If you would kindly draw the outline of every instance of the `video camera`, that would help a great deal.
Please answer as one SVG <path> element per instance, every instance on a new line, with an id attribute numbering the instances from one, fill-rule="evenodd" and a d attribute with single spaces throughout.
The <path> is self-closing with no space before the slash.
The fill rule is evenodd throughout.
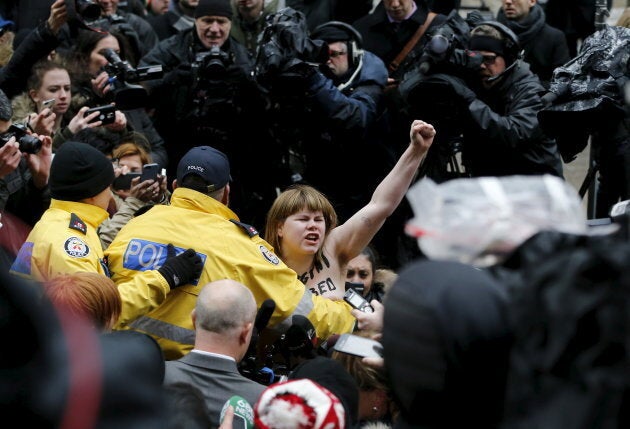
<path id="1" fill-rule="evenodd" d="M 143 67 L 133 68 L 128 61 L 123 61 L 113 49 L 109 48 L 105 48 L 98 51 L 107 59 L 108 63 L 104 68 L 110 77 L 109 82 L 112 87 L 115 102 L 118 108 L 123 109 L 133 109 L 145 106 L 148 95 L 144 88 L 136 83 L 148 80 L 161 78 L 163 75 L 162 65 L 154 65 Z"/>
<path id="2" fill-rule="evenodd" d="M 328 46 L 323 40 L 310 40 L 305 15 L 301 12 L 287 7 L 267 16 L 265 29 L 260 37 L 260 43 L 256 58 L 254 72 L 256 79 L 264 87 L 270 87 L 276 76 L 297 63 L 305 62 L 316 66 L 325 63 L 329 58 Z"/>
<path id="3" fill-rule="evenodd" d="M 208 51 L 201 52 L 197 53 L 195 58 L 191 65 L 191 71 L 193 79 L 193 82 L 197 83 L 201 80 L 205 79 L 214 80 L 225 76 L 227 69 L 231 62 L 230 55 L 226 52 L 221 50 L 220 47 L 215 45 Z"/>
<path id="4" fill-rule="evenodd" d="M 451 25 L 443 25 L 437 28 L 432 34 L 419 59 L 419 71 L 424 74 L 433 73 L 442 73 L 460 75 L 479 71 L 484 57 L 478 52 L 466 49 L 468 35 L 462 32 L 467 31 L 468 27 L 460 24 L 455 26 Z"/>
<path id="5" fill-rule="evenodd" d="M 19 150 L 24 153 L 35 154 L 39 152 L 43 143 L 37 138 L 28 134 L 26 130 L 26 126 L 22 124 L 12 124 L 6 132 L 0 134 L 0 142 L 2 146 L 8 142 L 13 136 L 19 144 Z"/>

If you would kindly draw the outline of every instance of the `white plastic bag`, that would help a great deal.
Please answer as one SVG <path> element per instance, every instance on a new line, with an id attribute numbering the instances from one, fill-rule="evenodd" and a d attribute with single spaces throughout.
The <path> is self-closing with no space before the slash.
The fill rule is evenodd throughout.
<path id="1" fill-rule="evenodd" d="M 456 179 L 437 184 L 428 178 L 422 179 L 410 188 L 406 195 L 414 212 L 414 218 L 409 221 L 405 229 L 408 234 L 418 238 L 418 244 L 423 253 L 431 259 L 456 260 L 481 266 L 494 264 L 531 236 L 542 230 L 555 230 L 569 233 L 582 234 L 587 232 L 586 216 L 579 195 L 573 186 L 558 177 L 548 175 L 469 178 Z"/>

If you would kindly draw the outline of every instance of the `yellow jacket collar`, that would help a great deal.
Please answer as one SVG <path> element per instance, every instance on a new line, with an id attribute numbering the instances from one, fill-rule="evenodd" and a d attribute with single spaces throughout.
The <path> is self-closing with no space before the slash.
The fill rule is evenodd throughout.
<path id="1" fill-rule="evenodd" d="M 187 188 L 176 188 L 171 197 L 171 205 L 186 209 L 215 214 L 227 219 L 231 219 L 240 220 L 234 212 L 221 202 L 211 197 Z"/>
<path id="2" fill-rule="evenodd" d="M 106 219 L 109 217 L 108 212 L 97 206 L 90 204 L 52 199 L 51 200 L 50 208 L 56 208 L 67 212 L 76 214 L 80 219 L 95 228 Z"/>

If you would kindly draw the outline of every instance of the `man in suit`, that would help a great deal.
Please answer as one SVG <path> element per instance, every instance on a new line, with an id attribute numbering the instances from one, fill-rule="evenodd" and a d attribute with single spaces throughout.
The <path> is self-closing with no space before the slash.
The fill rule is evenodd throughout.
<path id="1" fill-rule="evenodd" d="M 196 387 L 204 394 L 207 409 L 213 427 L 219 426 L 221 408 L 234 395 L 240 396 L 253 405 L 266 387 L 241 375 L 238 370 L 237 365 L 247 352 L 253 330 L 257 309 L 256 302 L 251 291 L 241 283 L 228 279 L 223 279 L 208 283 L 199 294 L 191 317 L 195 328 L 195 347 L 186 355 L 178 360 L 167 361 L 164 382 L 166 386 L 179 382 L 187 383 Z"/>

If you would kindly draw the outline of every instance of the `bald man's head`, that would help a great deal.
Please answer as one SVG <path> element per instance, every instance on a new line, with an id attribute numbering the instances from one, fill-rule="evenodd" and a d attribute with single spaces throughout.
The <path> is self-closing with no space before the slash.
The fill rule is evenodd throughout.
<path id="1" fill-rule="evenodd" d="M 245 285 L 230 279 L 223 279 L 206 284 L 199 294 L 195 308 L 196 328 L 220 334 L 228 333 L 248 323 L 253 323 L 256 317 L 257 307 L 253 294 Z"/>

